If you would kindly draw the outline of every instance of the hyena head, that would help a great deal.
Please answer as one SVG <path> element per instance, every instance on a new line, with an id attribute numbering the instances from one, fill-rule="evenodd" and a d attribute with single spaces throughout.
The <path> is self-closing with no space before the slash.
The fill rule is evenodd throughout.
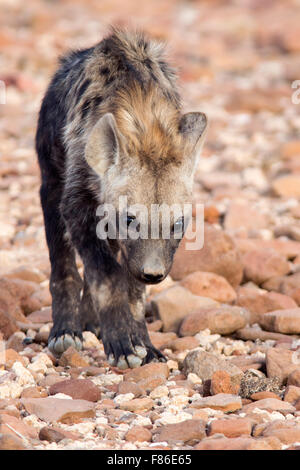
<path id="1" fill-rule="evenodd" d="M 190 216 L 185 209 L 191 202 L 193 179 L 207 124 L 206 116 L 199 112 L 189 113 L 181 115 L 177 107 L 160 92 L 156 89 L 143 89 L 131 85 L 131 89 L 118 93 L 117 105 L 113 113 L 107 112 L 101 117 L 92 130 L 87 142 L 85 154 L 86 160 L 101 179 L 101 201 L 114 207 L 117 218 L 122 227 L 127 229 L 126 236 L 121 236 L 121 228 L 119 224 L 117 236 L 119 246 L 131 274 L 140 281 L 153 284 L 162 281 L 170 271 L 174 254 L 182 237 Z"/>

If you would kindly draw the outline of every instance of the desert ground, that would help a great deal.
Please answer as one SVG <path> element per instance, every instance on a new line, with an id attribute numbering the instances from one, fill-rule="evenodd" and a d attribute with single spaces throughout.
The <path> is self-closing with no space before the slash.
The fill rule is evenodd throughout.
<path id="1" fill-rule="evenodd" d="M 0 449 L 53 449 L 274 450 L 300 449 L 300 92 L 300 3 L 296 0 L 189 1 L 51 0 L 2 0 L 0 8 L 0 78 L 1 82 L 0 127 Z M 70 348 L 58 359 L 47 350 L 47 340 L 52 324 L 49 284 L 50 269 L 39 197 L 40 176 L 34 146 L 35 131 L 39 106 L 59 56 L 71 49 L 89 47 L 99 41 L 107 32 L 110 24 L 139 27 L 154 38 L 166 42 L 171 63 L 177 68 L 185 111 L 204 111 L 211 123 L 195 178 L 194 203 L 204 203 L 204 248 L 187 252 L 183 241 L 176 255 L 170 275 L 162 283 L 148 288 L 147 307 L 148 327 L 153 344 L 165 354 L 168 362 L 148 364 L 134 369 L 120 370 L 109 365 L 101 342 L 91 332 L 84 332 L 84 349 L 80 352 Z"/>

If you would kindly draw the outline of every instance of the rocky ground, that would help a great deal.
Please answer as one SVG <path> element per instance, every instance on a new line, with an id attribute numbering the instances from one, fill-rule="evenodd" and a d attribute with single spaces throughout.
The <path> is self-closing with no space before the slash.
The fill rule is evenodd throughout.
<path id="1" fill-rule="evenodd" d="M 300 61 L 299 2 L 295 0 L 191 1 L 143 2 L 143 9 L 137 0 L 84 1 L 80 0 L 51 1 L 33 0 L 27 2 L 3 0 L 1 4 L 0 44 L 3 51 L 0 60 L 0 79 L 6 83 L 6 105 L 0 105 L 0 277 L 0 449 L 300 449 L 300 105 L 292 100 L 294 80 L 300 79 Z M 180 67 L 180 77 L 186 109 L 206 111 L 211 124 L 204 151 L 196 176 L 194 201 L 205 203 L 205 246 L 197 252 L 185 251 L 184 241 L 179 249 L 170 275 L 162 284 L 149 289 L 147 314 L 152 341 L 167 357 L 168 363 L 154 363 L 124 372 L 108 365 L 101 342 L 89 332 L 84 333 L 84 351 L 79 353 L 69 348 L 59 360 L 50 355 L 46 345 L 51 323 L 51 300 L 49 292 L 49 265 L 38 193 L 39 175 L 34 149 L 34 134 L 39 104 L 59 54 L 72 47 L 90 46 L 101 37 L 110 22 L 123 24 L 129 20 L 154 36 L 170 43 L 172 62 Z"/>

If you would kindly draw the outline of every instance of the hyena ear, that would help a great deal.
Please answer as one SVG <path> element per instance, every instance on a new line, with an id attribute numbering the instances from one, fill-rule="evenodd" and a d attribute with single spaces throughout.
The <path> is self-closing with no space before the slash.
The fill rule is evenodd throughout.
<path id="1" fill-rule="evenodd" d="M 192 112 L 183 115 L 180 121 L 179 126 L 179 130 L 180 132 L 191 146 L 194 150 L 198 145 L 198 144 L 204 140 L 205 131 L 207 127 L 207 118 L 205 114 L 200 112 Z"/>
<path id="2" fill-rule="evenodd" d="M 193 174 L 196 168 L 206 133 L 207 125 L 207 118 L 205 114 L 200 112 L 192 112 L 183 115 L 180 121 L 179 126 L 179 132 L 183 135 L 185 143 L 186 152 L 188 160 L 188 165 L 192 174 Z"/>
<path id="3" fill-rule="evenodd" d="M 89 165 L 93 168 L 95 172 L 101 176 L 103 176 L 109 167 L 117 163 L 119 156 L 119 144 L 117 134 L 117 126 L 114 117 L 111 113 L 107 113 L 102 116 L 93 128 L 90 135 L 89 135 L 85 150 L 85 157 Z"/>

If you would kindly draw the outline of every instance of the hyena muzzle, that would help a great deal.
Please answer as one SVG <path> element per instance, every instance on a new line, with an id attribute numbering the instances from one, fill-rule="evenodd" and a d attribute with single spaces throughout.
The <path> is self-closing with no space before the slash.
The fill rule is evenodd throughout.
<path id="1" fill-rule="evenodd" d="M 123 209 L 119 205 L 120 196 L 126 196 L 129 206 L 141 204 L 149 209 L 152 204 L 183 205 L 191 200 L 193 177 L 207 123 L 204 113 L 182 114 L 180 99 L 176 86 L 176 76 L 164 57 L 163 48 L 140 33 L 113 30 L 111 34 L 93 48 L 73 52 L 61 59 L 60 67 L 54 76 L 44 97 L 40 112 L 36 140 L 42 183 L 40 193 L 51 266 L 50 288 L 52 296 L 53 327 L 50 333 L 48 345 L 52 352 L 59 355 L 70 346 L 82 349 L 82 331 L 89 330 L 101 337 L 109 362 L 121 368 L 135 367 L 152 360 L 164 360 L 163 355 L 151 344 L 144 319 L 145 284 L 161 282 L 170 270 L 174 253 L 180 241 L 173 234 L 183 226 L 184 219 L 170 219 L 170 237 L 128 239 L 99 237 L 97 233 L 97 209 L 107 203 L 111 204 L 119 215 Z M 75 258 L 76 251 L 84 264 L 84 279 L 78 274 Z M 136 213 L 125 213 L 128 222 L 140 222 Z"/>

